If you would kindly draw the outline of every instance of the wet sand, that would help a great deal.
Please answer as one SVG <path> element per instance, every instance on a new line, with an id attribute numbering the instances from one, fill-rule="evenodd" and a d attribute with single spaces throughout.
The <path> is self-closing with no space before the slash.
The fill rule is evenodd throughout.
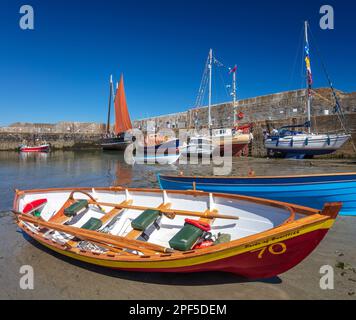
<path id="1" fill-rule="evenodd" d="M 13 195 L 12 187 L 20 188 L 46 186 L 50 187 L 94 185 L 98 186 L 121 184 L 136 187 L 157 187 L 156 172 L 176 172 L 183 171 L 187 174 L 211 174 L 211 168 L 175 166 L 162 167 L 158 166 L 139 166 L 132 168 L 126 165 L 115 155 L 105 155 L 99 154 L 78 154 L 62 156 L 57 154 L 49 155 L 49 159 L 14 160 L 14 155 L 7 155 L 0 169 L 0 189 L 4 190 L 0 205 L 0 272 L 0 299 L 345 299 L 356 300 L 356 218 L 340 217 L 326 237 L 314 252 L 298 266 L 278 277 L 262 281 L 248 281 L 227 273 L 167 274 L 133 273 L 109 270 L 74 261 L 56 254 L 27 238 L 18 230 L 9 211 Z M 234 159 L 233 174 L 246 175 L 251 168 L 258 175 L 273 175 L 311 173 L 356 171 L 355 162 L 349 160 L 329 161 L 291 161 L 259 159 Z M 324 265 L 331 265 L 335 271 L 335 290 L 320 290 L 320 268 Z M 34 269 L 34 290 L 21 290 L 19 284 L 21 275 L 19 271 L 22 265 L 31 265 Z M 26 169 L 30 174 L 24 176 Z M 46 178 L 47 173 L 52 174 Z"/>
<path id="2" fill-rule="evenodd" d="M 295 268 L 278 277 L 262 281 L 247 281 L 231 274 L 221 273 L 175 274 L 166 274 L 134 273 L 119 271 L 113 271 L 74 261 L 54 253 L 26 237 L 18 231 L 10 213 L 2 213 L 0 220 L 0 299 L 157 299 L 351 299 L 356 300 L 356 269 L 350 266 L 356 266 L 356 218 L 339 218 L 334 227 L 312 255 Z M 323 264 L 333 266 L 335 271 L 335 289 L 326 291 L 320 289 L 319 282 L 321 276 L 318 271 Z M 19 271 L 22 265 L 31 265 L 34 269 L 34 290 L 21 290 L 19 284 L 21 275 Z M 335 267 L 341 263 L 345 263 L 346 268 Z"/>

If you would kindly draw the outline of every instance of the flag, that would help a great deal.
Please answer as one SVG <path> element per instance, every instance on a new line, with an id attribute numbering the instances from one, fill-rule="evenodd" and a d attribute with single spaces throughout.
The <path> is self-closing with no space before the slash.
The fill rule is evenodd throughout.
<path id="1" fill-rule="evenodd" d="M 308 43 L 305 47 L 305 52 L 308 57 L 310 53 L 309 52 L 309 47 Z"/>
<path id="2" fill-rule="evenodd" d="M 311 66 L 309 57 L 308 56 L 305 58 L 306 66 L 307 70 L 311 73 Z"/>
<path id="3" fill-rule="evenodd" d="M 310 55 L 309 44 L 307 43 L 305 47 L 305 60 L 307 72 L 307 79 L 309 88 L 309 92 L 313 83 L 312 72 L 311 68 Z"/>
<path id="4" fill-rule="evenodd" d="M 229 73 L 230 74 L 235 73 L 237 70 L 237 65 L 235 65 L 234 68 L 231 69 Z"/>

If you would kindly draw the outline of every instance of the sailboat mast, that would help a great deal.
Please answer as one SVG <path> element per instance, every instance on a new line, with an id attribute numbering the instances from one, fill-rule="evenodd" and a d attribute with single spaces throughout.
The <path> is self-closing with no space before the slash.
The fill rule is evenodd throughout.
<path id="1" fill-rule="evenodd" d="M 213 53 L 212 49 L 210 49 L 209 54 L 209 66 L 208 64 L 209 72 L 209 84 L 208 103 L 208 124 L 210 130 L 212 124 L 211 117 L 211 107 L 212 89 L 212 69 L 213 57 Z"/>
<path id="2" fill-rule="evenodd" d="M 233 105 L 234 121 L 234 127 L 237 123 L 236 106 L 237 97 L 236 94 L 236 72 L 235 68 L 237 67 L 234 67 L 233 74 L 232 92 L 233 98 Z"/>
<path id="3" fill-rule="evenodd" d="M 309 22 L 305 21 L 305 35 L 306 51 L 307 49 L 306 56 L 306 62 L 308 58 L 307 67 L 307 77 L 306 81 L 307 87 L 306 91 L 307 97 L 307 114 L 309 126 L 308 128 L 308 132 L 310 135 L 311 131 L 311 78 L 310 69 L 309 50 L 308 30 L 308 23 Z M 308 62 L 309 64 L 309 71 L 308 68 Z"/>
<path id="4" fill-rule="evenodd" d="M 108 116 L 107 120 L 106 133 L 109 134 L 110 132 L 110 126 L 111 110 L 111 106 L 113 90 L 112 75 L 110 75 L 110 82 L 109 86 L 110 86 L 109 90 L 110 92 L 109 96 L 108 109 Z"/>

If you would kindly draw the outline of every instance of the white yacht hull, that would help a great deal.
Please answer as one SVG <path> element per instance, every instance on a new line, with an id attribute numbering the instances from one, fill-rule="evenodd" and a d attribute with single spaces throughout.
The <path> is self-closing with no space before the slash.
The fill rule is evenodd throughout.
<path id="1" fill-rule="evenodd" d="M 275 137 L 270 138 L 265 141 L 265 146 L 268 150 L 286 155 L 304 155 L 308 156 L 328 154 L 332 153 L 336 151 L 342 147 L 351 137 L 350 135 L 342 134 L 338 135 L 334 134 L 333 135 L 319 134 L 320 135 L 312 134 L 300 134 L 295 136 Z"/>

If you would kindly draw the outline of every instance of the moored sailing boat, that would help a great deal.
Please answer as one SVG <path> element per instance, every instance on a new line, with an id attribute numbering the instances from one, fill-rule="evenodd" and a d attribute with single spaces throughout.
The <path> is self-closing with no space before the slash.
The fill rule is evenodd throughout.
<path id="1" fill-rule="evenodd" d="M 329 81 L 335 101 L 335 111 L 337 112 L 344 131 L 344 133 L 338 134 L 319 134 L 312 131 L 311 115 L 312 101 L 312 87 L 313 81 L 312 76 L 309 45 L 308 34 L 308 23 L 306 20 L 305 25 L 305 57 L 307 85 L 306 91 L 307 101 L 307 109 L 308 121 L 302 125 L 286 126 L 279 129 L 277 134 L 273 135 L 266 139 L 265 143 L 268 153 L 272 153 L 288 158 L 305 158 L 312 157 L 315 155 L 321 155 L 333 153 L 342 147 L 351 137 L 347 130 L 343 121 L 343 114 L 336 94 L 330 80 Z M 296 131 L 297 128 L 303 128 L 307 130 Z"/>
<path id="2" fill-rule="evenodd" d="M 240 129 L 237 125 L 236 102 L 237 102 L 236 87 L 236 79 L 237 65 L 233 69 L 229 68 L 229 74 L 232 74 L 233 79 L 232 84 L 233 109 L 234 117 L 234 128 L 219 128 L 213 129 L 212 116 L 211 117 L 212 95 L 212 76 L 214 63 L 220 66 L 224 66 L 213 56 L 213 50 L 210 49 L 202 81 L 196 103 L 196 107 L 199 107 L 204 97 L 206 84 L 208 84 L 208 128 L 211 135 L 204 138 L 211 141 L 211 146 L 208 148 L 205 146 L 206 150 L 210 149 L 211 153 L 216 149 L 220 149 L 221 153 L 226 153 L 225 146 L 231 146 L 231 155 L 236 156 L 241 155 L 242 150 L 247 147 L 250 142 L 252 141 L 253 137 L 252 133 Z M 195 143 L 199 141 L 200 136 L 195 136 L 187 146 L 188 150 L 191 150 L 190 155 L 193 155 L 196 149 L 199 155 L 201 148 Z"/>
<path id="3" fill-rule="evenodd" d="M 108 118 L 106 128 L 106 133 L 105 137 L 101 140 L 101 145 L 104 150 L 125 150 L 128 144 L 132 142 L 131 138 L 127 133 L 127 131 L 132 129 L 132 126 L 128 110 L 127 105 L 124 87 L 124 82 L 123 75 L 121 75 L 120 83 L 117 85 L 115 99 L 114 97 L 115 120 L 114 130 L 113 134 L 110 130 L 110 124 L 111 104 L 114 90 L 113 89 L 113 85 L 112 76 L 110 79 L 110 92 L 109 99 Z"/>

